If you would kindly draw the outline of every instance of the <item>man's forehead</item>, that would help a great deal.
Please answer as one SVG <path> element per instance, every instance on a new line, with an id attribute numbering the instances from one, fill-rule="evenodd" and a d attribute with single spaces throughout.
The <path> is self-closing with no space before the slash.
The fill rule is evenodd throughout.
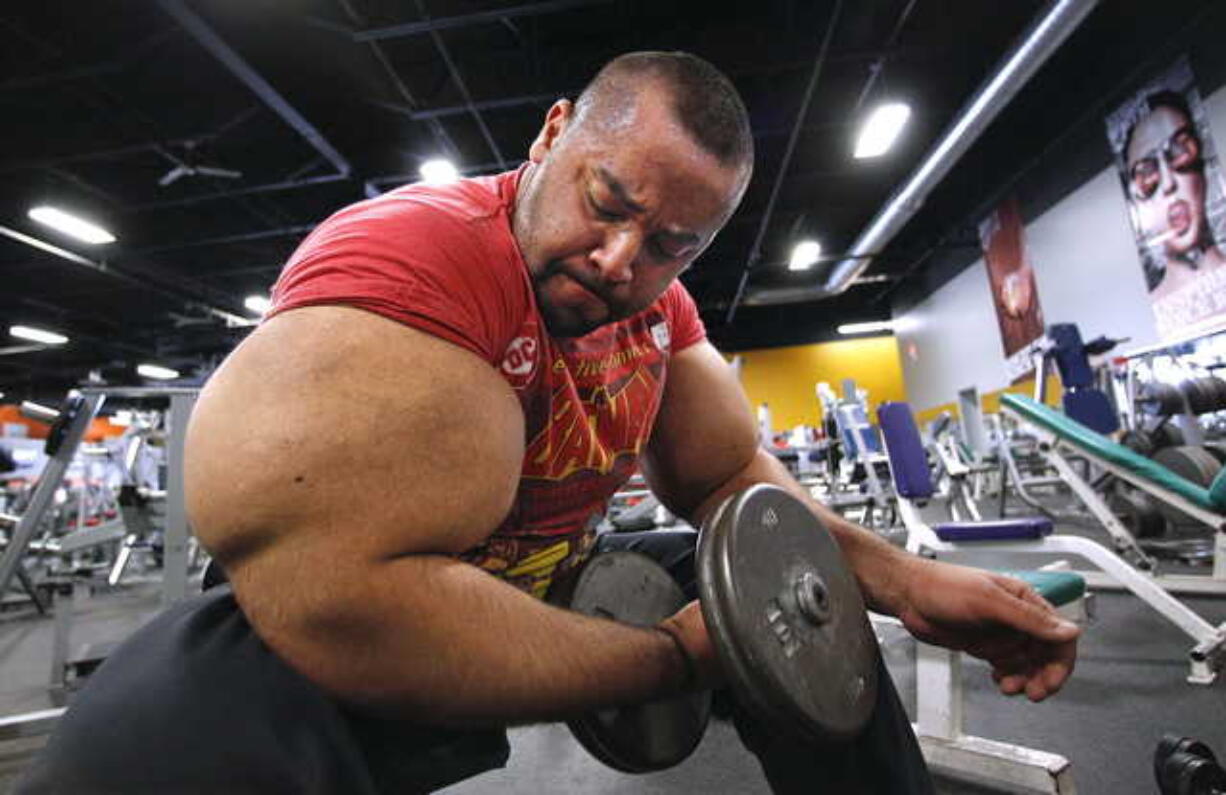
<path id="1" fill-rule="evenodd" d="M 734 185 L 729 181 L 727 173 L 711 173 L 693 169 L 678 160 L 656 160 L 636 158 L 624 151 L 607 158 L 598 159 L 590 170 L 591 180 L 602 188 L 625 209 L 637 213 L 648 213 L 656 217 L 661 230 L 679 234 L 701 234 L 720 222 L 734 199 Z"/>

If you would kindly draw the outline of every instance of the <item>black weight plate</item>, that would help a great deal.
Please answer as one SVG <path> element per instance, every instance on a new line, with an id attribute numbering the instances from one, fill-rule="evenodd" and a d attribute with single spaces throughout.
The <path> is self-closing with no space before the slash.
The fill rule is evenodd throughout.
<path id="1" fill-rule="evenodd" d="M 1205 385 L 1201 379 L 1193 379 L 1191 382 L 1193 398 L 1190 402 L 1193 413 L 1197 414 L 1204 413 L 1207 409 L 1209 403 L 1206 399 Z"/>
<path id="2" fill-rule="evenodd" d="M 1179 446 L 1184 443 L 1184 437 L 1181 429 L 1174 425 L 1168 422 L 1161 425 L 1149 433 L 1155 445 L 1155 449 L 1160 449 L 1168 447 Z"/>
<path id="3" fill-rule="evenodd" d="M 1154 443 L 1149 434 L 1143 430 L 1132 430 L 1125 433 L 1120 441 L 1122 445 L 1145 457 L 1149 457 L 1155 450 Z"/>
<path id="4" fill-rule="evenodd" d="M 1153 455 L 1153 460 L 1169 469 L 1187 480 L 1207 488 L 1221 469 L 1221 465 L 1212 455 L 1201 447 L 1183 445 L 1161 449 Z"/>
<path id="5" fill-rule="evenodd" d="M 776 731 L 817 740 L 853 738 L 865 725 L 876 702 L 878 651 L 859 588 L 832 536 L 800 501 L 778 487 L 758 484 L 730 498 L 703 527 L 697 550 L 697 576 L 705 622 L 731 687 L 743 705 Z"/>
<path id="6" fill-rule="evenodd" d="M 1215 411 L 1217 408 L 1217 394 L 1216 385 L 1211 377 L 1197 379 L 1197 385 L 1200 392 L 1201 402 L 1201 407 L 1199 413 L 1206 413 Z"/>
<path id="7" fill-rule="evenodd" d="M 1187 402 L 1188 407 L 1193 414 L 1200 413 L 1202 402 L 1202 398 L 1195 379 L 1190 379 L 1180 383 L 1179 388 Z"/>
<path id="8" fill-rule="evenodd" d="M 700 692 L 633 706 L 601 710 L 568 722 L 571 732 L 588 752 L 610 767 L 627 773 L 641 773 L 661 770 L 678 764 L 690 755 L 701 740 L 710 717 L 711 697 L 710 692 Z M 621 550 L 597 555 L 587 564 L 575 583 L 569 607 L 578 612 L 641 626 L 653 626 L 687 604 L 683 592 L 666 570 L 653 560 L 637 552 Z"/>
<path id="9" fill-rule="evenodd" d="M 1215 376 L 1210 379 L 1214 385 L 1215 399 L 1215 410 L 1222 410 L 1226 409 L 1226 380 Z"/>
<path id="10" fill-rule="evenodd" d="M 1116 493 L 1110 500 L 1110 508 L 1119 518 L 1132 535 L 1137 538 L 1158 538 L 1166 533 L 1166 520 L 1157 503 L 1146 493 L 1137 491 Z"/>
<path id="11" fill-rule="evenodd" d="M 1205 443 L 1204 449 L 1212 455 L 1221 464 L 1226 465 L 1226 442 L 1218 441 L 1209 441 Z"/>
<path id="12" fill-rule="evenodd" d="M 1226 790 L 1226 771 L 1214 761 L 1185 752 L 1175 754 L 1166 761 L 1164 768 L 1166 780 L 1175 782 L 1173 792 L 1179 795 L 1217 795 Z"/>

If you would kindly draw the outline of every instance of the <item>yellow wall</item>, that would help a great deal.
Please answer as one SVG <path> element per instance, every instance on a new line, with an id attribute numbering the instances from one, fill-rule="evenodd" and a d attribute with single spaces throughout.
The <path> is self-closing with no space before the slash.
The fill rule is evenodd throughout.
<path id="1" fill-rule="evenodd" d="M 1033 377 L 1005 388 L 984 394 L 980 396 L 981 407 L 984 413 L 998 413 L 1000 409 L 1000 395 L 1006 392 L 1018 393 L 1033 397 L 1035 383 Z M 915 411 L 916 420 L 921 426 L 931 421 L 944 412 L 957 416 L 959 412 L 956 403 L 948 403 L 925 409 Z M 1052 373 L 1047 380 L 1046 403 L 1057 408 L 1061 406 L 1062 387 L 1058 375 Z"/>
<path id="2" fill-rule="evenodd" d="M 822 419 L 815 389 L 818 381 L 826 381 L 841 395 L 843 378 L 853 378 L 860 389 L 868 389 L 870 405 L 874 407 L 884 401 L 906 400 L 906 396 L 897 344 L 893 335 L 789 347 L 743 351 L 736 354 L 742 357 L 741 381 L 755 409 L 763 402 L 769 403 L 774 430 L 782 431 L 800 424 L 819 425 Z"/>

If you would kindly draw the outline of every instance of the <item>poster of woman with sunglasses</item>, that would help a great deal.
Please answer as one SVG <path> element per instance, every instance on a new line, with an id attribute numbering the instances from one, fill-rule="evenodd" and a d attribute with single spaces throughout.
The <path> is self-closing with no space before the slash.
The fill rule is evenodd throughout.
<path id="1" fill-rule="evenodd" d="M 1184 58 L 1141 89 L 1107 118 L 1107 132 L 1121 177 L 1160 338 L 1168 340 L 1226 326 L 1226 258 L 1218 242 L 1226 239 L 1226 192 L 1206 118 L 1188 61 Z"/>

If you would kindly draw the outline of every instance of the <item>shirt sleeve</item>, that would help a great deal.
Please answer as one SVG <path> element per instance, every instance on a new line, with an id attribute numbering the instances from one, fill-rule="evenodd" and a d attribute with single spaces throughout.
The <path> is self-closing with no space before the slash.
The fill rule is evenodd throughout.
<path id="1" fill-rule="evenodd" d="M 496 226 L 502 219 L 486 216 L 467 217 L 409 196 L 387 196 L 343 209 L 316 228 L 291 257 L 273 289 L 269 316 L 309 305 L 342 304 L 370 311 L 448 340 L 496 365 L 519 324 L 524 308 L 530 304 L 527 282 L 509 241 L 509 232 Z"/>
<path id="2" fill-rule="evenodd" d="M 707 336 L 704 325 L 700 317 L 695 301 L 681 282 L 677 279 L 668 289 L 661 298 L 670 329 L 671 347 L 674 354 L 705 340 Z"/>

